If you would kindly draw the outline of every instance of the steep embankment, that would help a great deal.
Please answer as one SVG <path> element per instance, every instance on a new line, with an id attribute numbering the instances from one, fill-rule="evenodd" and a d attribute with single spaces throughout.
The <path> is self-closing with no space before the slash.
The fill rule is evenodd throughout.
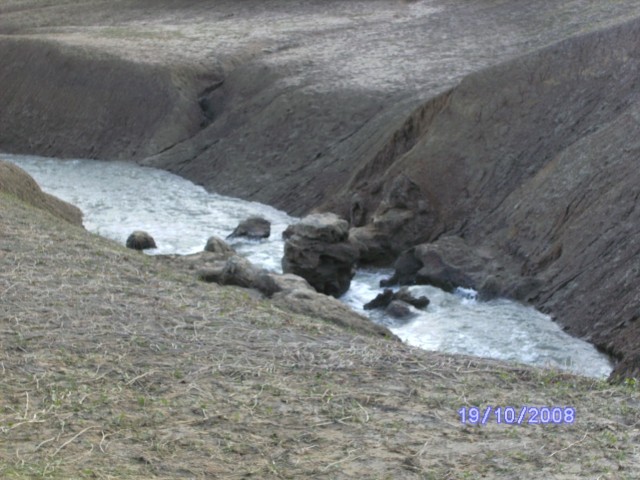
<path id="1" fill-rule="evenodd" d="M 372 162 L 343 192 L 345 201 L 356 190 L 365 204 L 374 205 L 369 211 L 370 226 L 393 252 L 447 234 L 461 234 L 471 245 L 497 248 L 505 256 L 504 263 L 525 275 L 541 279 L 541 287 L 531 296 L 535 304 L 558 317 L 576 335 L 585 336 L 623 360 L 615 374 L 633 376 L 640 374 L 639 323 L 640 295 L 636 287 L 640 278 L 640 213 L 636 207 L 640 196 L 640 149 L 636 140 L 640 133 L 640 44 L 640 21 L 634 20 L 618 27 L 570 39 L 546 49 L 466 77 L 459 86 L 414 113 L 416 121 L 428 111 L 431 119 L 413 148 L 384 169 Z M 379 177 L 383 179 L 370 187 L 364 181 Z M 415 131 L 414 123 L 408 122 L 406 130 Z"/>
<path id="2" fill-rule="evenodd" d="M 206 88 L 207 83 L 215 80 L 215 72 L 203 73 L 192 67 L 175 65 L 170 68 L 127 61 L 95 49 L 84 49 L 31 38 L 6 38 L 0 38 L 0 56 L 2 64 L 0 71 L 0 148 L 5 151 L 65 157 L 117 159 L 139 159 L 168 148 L 190 136 L 199 129 L 204 117 L 195 100 L 187 93 Z"/>
<path id="3" fill-rule="evenodd" d="M 147 158 L 144 163 L 169 169 L 219 192 L 262 201 L 300 215 L 333 197 L 355 172 L 381 154 L 417 106 L 456 85 L 467 74 L 577 34 L 614 24 L 640 13 L 640 6 L 632 0 L 604 4 L 597 0 L 544 1 L 539 3 L 432 0 L 413 2 L 378 0 L 364 2 L 313 0 L 295 6 L 284 0 L 234 2 L 193 0 L 189 2 L 124 0 L 117 3 L 94 0 L 37 3 L 15 0 L 0 9 L 0 45 L 2 101 L 8 106 L 0 111 L 0 149 L 21 152 L 102 158 Z M 391 148 L 393 155 L 404 150 Z"/>

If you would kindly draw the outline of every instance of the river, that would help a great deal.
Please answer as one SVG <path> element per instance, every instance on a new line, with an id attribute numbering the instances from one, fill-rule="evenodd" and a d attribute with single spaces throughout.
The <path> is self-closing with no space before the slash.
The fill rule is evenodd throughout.
<path id="1" fill-rule="evenodd" d="M 154 237 L 158 247 L 149 254 L 186 254 L 201 251 L 211 234 L 225 238 L 241 220 L 254 215 L 262 216 L 273 224 L 270 239 L 262 241 L 235 239 L 229 242 L 237 251 L 256 264 L 271 271 L 280 272 L 284 245 L 281 235 L 285 228 L 298 220 L 270 206 L 206 192 L 203 188 L 170 173 L 125 162 L 109 162 L 90 160 L 66 160 L 29 156 L 1 155 L 31 174 L 45 191 L 78 206 L 84 212 L 84 225 L 90 231 L 123 243 L 133 230 L 145 230 Z M 585 341 L 570 336 L 548 317 L 532 308 L 507 300 L 477 302 L 473 291 L 461 290 L 451 294 L 429 286 L 415 286 L 410 289 L 418 295 L 425 295 L 432 301 L 425 311 L 415 311 L 416 316 L 408 323 L 399 323 L 377 312 L 363 311 L 362 306 L 381 292 L 378 281 L 392 272 L 384 269 L 360 269 L 353 280 L 350 290 L 341 299 L 355 310 L 370 316 L 373 321 L 385 324 L 397 335 L 409 344 L 430 350 L 479 356 L 562 369 L 592 377 L 607 377 L 613 368 L 610 360 Z"/>

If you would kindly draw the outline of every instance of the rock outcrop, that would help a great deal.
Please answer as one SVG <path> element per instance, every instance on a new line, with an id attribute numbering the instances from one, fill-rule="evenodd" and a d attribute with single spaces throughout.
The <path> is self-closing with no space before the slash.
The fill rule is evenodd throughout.
<path id="1" fill-rule="evenodd" d="M 294 312 L 323 319 L 354 331 L 396 339 L 398 338 L 385 327 L 375 323 L 351 310 L 348 306 L 333 297 L 321 294 L 311 289 L 294 289 L 277 293 L 272 297 L 275 304 Z"/>
<path id="2" fill-rule="evenodd" d="M 346 292 L 355 273 L 355 264 L 358 257 L 358 249 L 348 241 L 349 228 L 348 222 L 333 214 L 326 213 L 309 215 L 296 224 L 289 226 L 283 234 L 285 241 L 285 249 L 282 261 L 283 272 L 296 274 L 302 277 L 319 292 L 337 297 Z"/>

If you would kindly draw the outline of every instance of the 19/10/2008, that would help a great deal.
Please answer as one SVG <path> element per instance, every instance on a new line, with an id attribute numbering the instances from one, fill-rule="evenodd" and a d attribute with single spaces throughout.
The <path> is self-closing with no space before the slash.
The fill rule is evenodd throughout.
<path id="1" fill-rule="evenodd" d="M 566 406 L 539 407 L 529 406 L 513 407 L 509 406 L 503 407 L 496 407 L 488 406 L 483 408 L 472 406 L 474 407 L 462 407 L 457 412 L 462 423 L 485 425 L 489 422 L 494 422 L 498 424 L 518 425 L 525 424 L 572 424 L 575 422 L 576 414 L 574 407 Z"/>

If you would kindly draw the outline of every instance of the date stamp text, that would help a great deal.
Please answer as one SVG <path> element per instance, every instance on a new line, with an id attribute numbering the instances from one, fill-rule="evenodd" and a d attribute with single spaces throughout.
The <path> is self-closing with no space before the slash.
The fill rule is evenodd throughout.
<path id="1" fill-rule="evenodd" d="M 576 412 L 574 407 L 568 406 L 554 406 L 546 407 L 528 406 L 512 407 L 510 406 L 500 407 L 486 406 L 484 408 L 474 406 L 470 407 L 463 407 L 458 410 L 459 419 L 462 424 L 486 425 L 490 423 L 513 425 L 534 424 L 574 424 L 576 417 Z"/>

